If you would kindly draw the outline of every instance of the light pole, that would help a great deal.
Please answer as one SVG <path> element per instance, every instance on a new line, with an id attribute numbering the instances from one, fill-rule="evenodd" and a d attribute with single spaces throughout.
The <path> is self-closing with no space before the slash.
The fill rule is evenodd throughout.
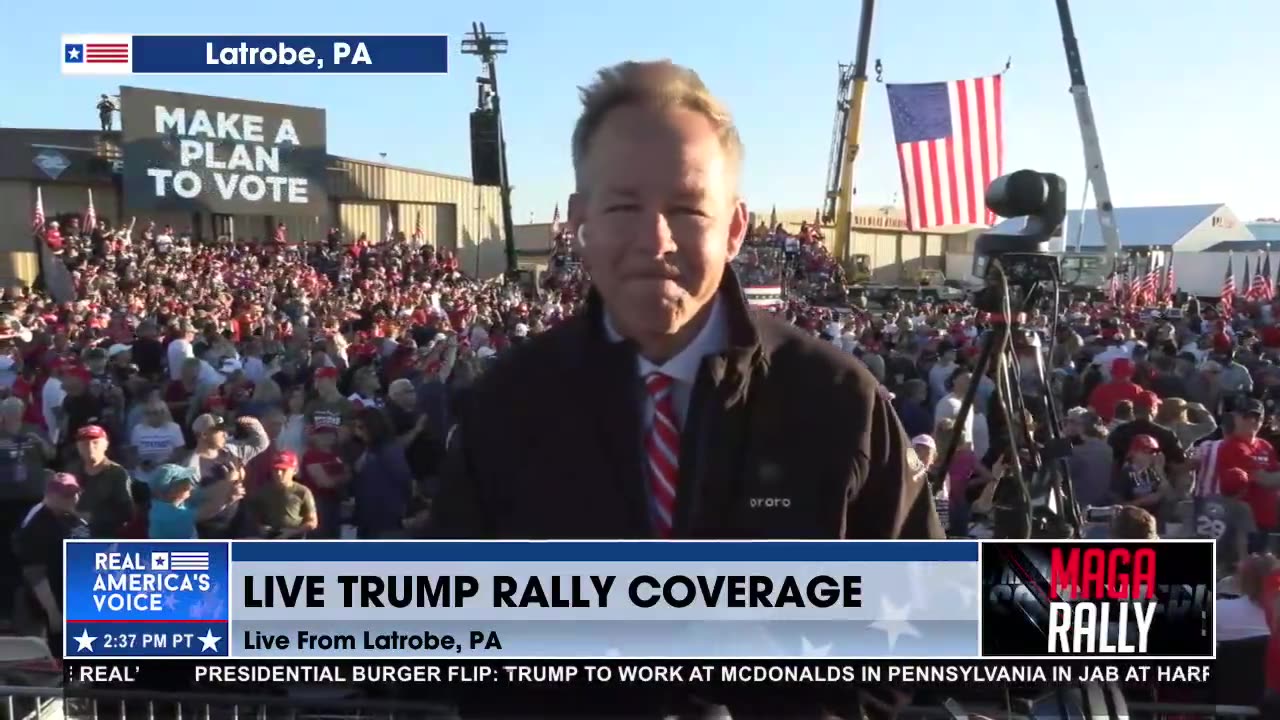
<path id="1" fill-rule="evenodd" d="M 497 132 L 497 152 L 507 272 L 512 275 L 517 271 L 518 265 L 514 237 L 514 227 L 511 203 L 511 191 L 496 69 L 496 56 L 506 53 L 508 43 L 501 33 L 488 33 L 483 23 L 472 23 L 472 31 L 462 40 L 462 53 L 480 57 L 486 75 L 477 78 L 478 110 L 490 110 L 493 114 Z"/>

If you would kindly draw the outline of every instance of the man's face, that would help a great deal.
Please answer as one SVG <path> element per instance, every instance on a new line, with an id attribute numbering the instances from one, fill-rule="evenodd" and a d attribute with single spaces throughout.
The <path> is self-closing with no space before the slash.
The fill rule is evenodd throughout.
<path id="1" fill-rule="evenodd" d="M 715 296 L 728 262 L 738 254 L 747 228 L 746 206 L 736 200 L 734 168 L 721 146 L 710 121 L 695 112 L 624 107 L 610 112 L 596 133 L 583 172 L 583 191 L 572 204 L 578 222 L 585 222 L 584 262 L 612 315 L 629 335 L 662 336 L 676 334 Z"/>
<path id="2" fill-rule="evenodd" d="M 1078 417 L 1068 417 L 1064 425 L 1064 431 L 1067 436 L 1072 437 L 1078 437 L 1082 435 L 1084 430 L 1083 422 Z"/>
<path id="3" fill-rule="evenodd" d="M 220 428 L 208 431 L 205 435 L 207 442 L 210 447 L 220 449 L 226 446 L 227 440 L 227 433 Z"/>
<path id="4" fill-rule="evenodd" d="M 416 394 L 412 387 L 398 387 L 390 396 L 393 402 L 398 406 L 409 411 L 415 406 L 416 400 Z"/>
<path id="5" fill-rule="evenodd" d="M 98 438 L 96 439 L 86 439 L 77 441 L 77 447 L 83 461 L 95 464 L 101 461 L 105 458 L 108 446 L 108 441 L 104 438 Z"/>
<path id="6" fill-rule="evenodd" d="M 1237 413 L 1235 428 L 1238 434 L 1249 436 L 1255 435 L 1260 431 L 1263 421 L 1263 417 L 1261 414 L 1252 412 Z"/>

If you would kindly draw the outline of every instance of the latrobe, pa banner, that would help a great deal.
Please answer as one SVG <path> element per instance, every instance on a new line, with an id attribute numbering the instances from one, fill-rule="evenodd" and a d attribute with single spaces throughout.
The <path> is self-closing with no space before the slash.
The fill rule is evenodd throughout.
<path id="1" fill-rule="evenodd" d="M 318 109 L 125 87 L 121 91 L 124 156 L 123 181 L 126 204 L 135 209 L 230 214 L 293 216 L 315 216 L 328 214 L 326 183 L 327 158 L 325 112 Z"/>
<path id="2" fill-rule="evenodd" d="M 449 69 L 449 37 L 441 34 L 373 34 L 174 35 L 102 34 L 63 34 L 61 69 L 67 75 L 123 75 L 260 74 L 357 75 L 444 75 Z"/>
<path id="3" fill-rule="evenodd" d="M 644 658 L 721 659 L 977 658 L 980 654 L 1078 657 L 1212 658 L 1213 595 L 1202 590 L 1213 574 L 1212 543 L 980 543 L 954 540 L 881 542 L 713 541 L 647 542 L 285 541 L 69 543 L 67 559 L 67 658 L 174 657 L 280 660 L 416 660 L 439 658 L 463 660 Z M 156 634 L 164 623 L 188 624 L 193 632 L 179 628 Z M 225 601 L 225 614 L 209 613 Z"/>

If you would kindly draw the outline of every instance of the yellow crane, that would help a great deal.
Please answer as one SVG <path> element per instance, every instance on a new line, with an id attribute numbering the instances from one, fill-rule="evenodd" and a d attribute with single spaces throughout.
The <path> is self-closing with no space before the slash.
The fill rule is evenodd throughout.
<path id="1" fill-rule="evenodd" d="M 860 146 L 860 124 L 867 83 L 867 65 L 874 6 L 874 0 L 863 0 L 858 35 L 855 62 L 851 65 L 841 65 L 837 101 L 836 127 L 833 133 L 832 154 L 829 162 L 823 224 L 835 227 L 832 250 L 838 262 L 847 263 L 851 237 L 853 185 L 853 168 Z"/>

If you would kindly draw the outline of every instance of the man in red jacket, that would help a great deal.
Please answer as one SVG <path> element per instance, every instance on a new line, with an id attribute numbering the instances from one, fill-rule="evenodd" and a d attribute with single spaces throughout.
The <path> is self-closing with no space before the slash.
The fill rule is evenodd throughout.
<path id="1" fill-rule="evenodd" d="M 1096 412 L 1105 423 L 1111 422 L 1114 417 L 1116 405 L 1124 399 L 1134 403 L 1144 392 L 1143 388 L 1132 381 L 1134 370 L 1133 362 L 1126 358 L 1116 358 L 1111 365 L 1111 380 L 1096 386 L 1089 398 L 1089 407 Z"/>

